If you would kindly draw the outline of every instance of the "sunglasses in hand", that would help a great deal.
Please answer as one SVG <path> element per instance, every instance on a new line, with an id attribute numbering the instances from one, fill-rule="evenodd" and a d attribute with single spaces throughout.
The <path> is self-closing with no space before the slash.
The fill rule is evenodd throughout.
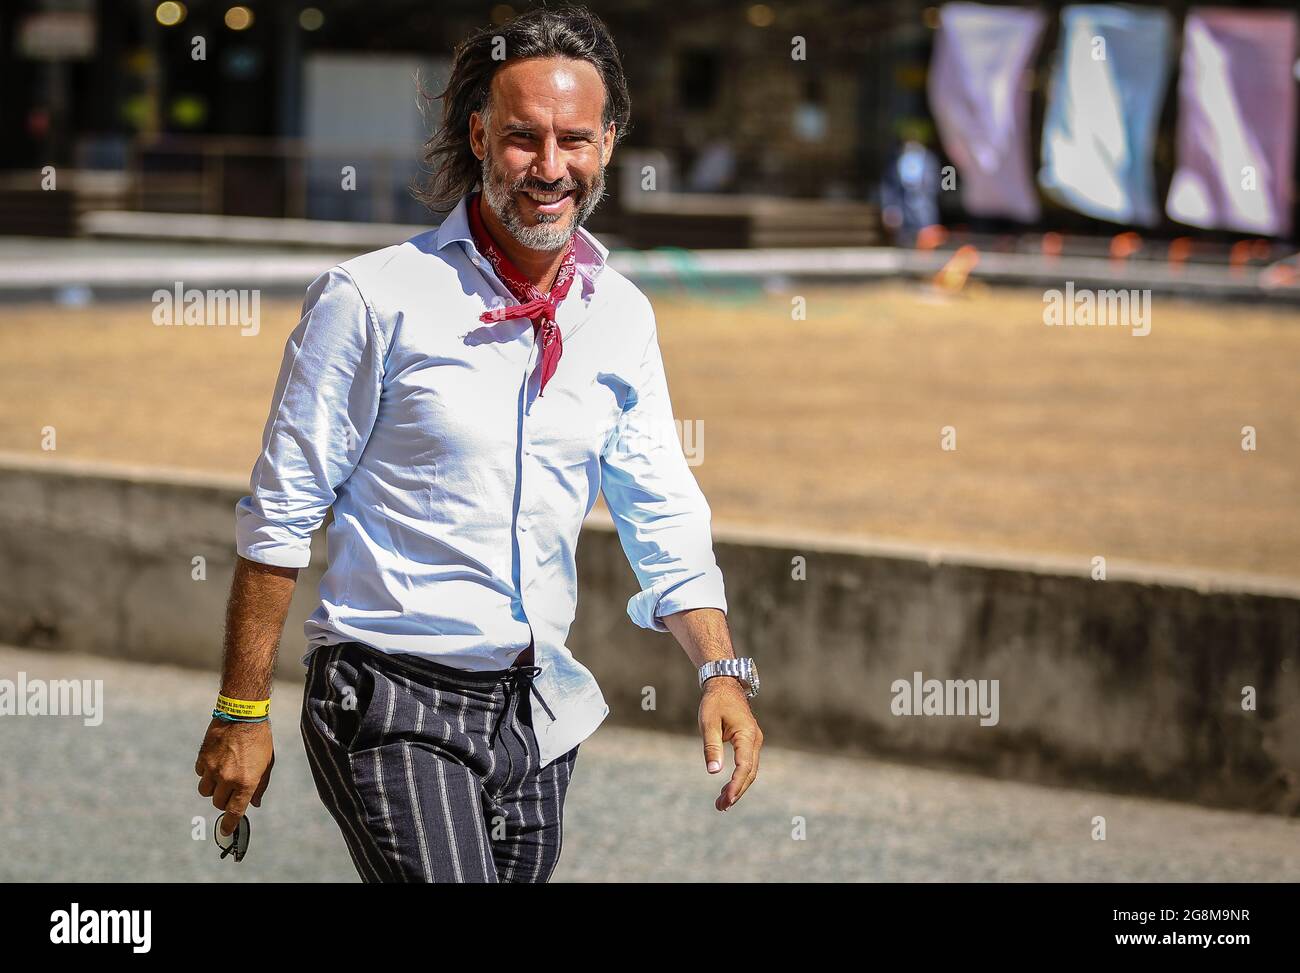
<path id="1" fill-rule="evenodd" d="M 235 862 L 242 861 L 247 851 L 251 830 L 251 825 L 247 815 L 241 816 L 238 824 L 233 832 L 229 834 L 223 834 L 221 830 L 221 822 L 225 815 L 223 811 L 214 821 L 214 839 L 217 845 L 222 849 L 221 859 L 233 854 Z"/>

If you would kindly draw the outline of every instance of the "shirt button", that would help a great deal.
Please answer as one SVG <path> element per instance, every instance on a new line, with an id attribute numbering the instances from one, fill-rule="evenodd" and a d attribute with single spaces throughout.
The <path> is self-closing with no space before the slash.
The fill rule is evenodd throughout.
<path id="1" fill-rule="evenodd" d="M 521 533 L 527 532 L 528 528 L 525 526 L 521 525 L 519 529 Z"/>
<path id="2" fill-rule="evenodd" d="M 471 259 L 474 266 L 481 266 L 481 262 L 479 258 L 475 257 Z"/>

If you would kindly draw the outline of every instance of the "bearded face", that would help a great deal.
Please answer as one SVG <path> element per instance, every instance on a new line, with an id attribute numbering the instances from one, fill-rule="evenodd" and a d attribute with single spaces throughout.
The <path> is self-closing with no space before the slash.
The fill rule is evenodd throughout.
<path id="1" fill-rule="evenodd" d="M 551 252 L 563 249 L 601 201 L 605 192 L 605 170 L 614 140 L 613 126 L 601 127 L 606 94 L 600 72 L 589 62 L 564 58 L 538 58 L 506 63 L 493 78 L 488 104 L 472 124 L 471 139 L 480 158 L 484 201 L 501 226 L 521 245 L 534 251 Z"/>
<path id="2" fill-rule="evenodd" d="M 584 179 L 574 173 L 551 184 L 543 183 L 526 174 L 516 177 L 496 160 L 489 140 L 487 153 L 482 162 L 481 179 L 486 203 L 515 240 L 529 249 L 551 252 L 562 249 L 596 209 L 605 193 L 605 167 L 600 164 L 592 175 Z"/>

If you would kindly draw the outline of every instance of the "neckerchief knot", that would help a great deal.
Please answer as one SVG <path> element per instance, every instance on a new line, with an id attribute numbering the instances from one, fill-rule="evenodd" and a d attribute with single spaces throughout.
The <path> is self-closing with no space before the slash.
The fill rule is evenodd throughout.
<path id="1" fill-rule="evenodd" d="M 569 241 L 556 278 L 549 292 L 544 293 L 529 281 L 494 243 L 483 222 L 479 209 L 481 193 L 477 192 L 470 197 L 467 206 L 471 231 L 477 247 L 490 262 L 497 275 L 519 301 L 519 305 L 491 309 L 481 314 L 479 320 L 484 323 L 496 323 L 525 317 L 533 322 L 535 337 L 541 348 L 539 396 L 554 373 L 563 352 L 561 332 L 556 321 L 558 307 L 567 294 L 576 276 L 576 255 L 573 240 Z"/>

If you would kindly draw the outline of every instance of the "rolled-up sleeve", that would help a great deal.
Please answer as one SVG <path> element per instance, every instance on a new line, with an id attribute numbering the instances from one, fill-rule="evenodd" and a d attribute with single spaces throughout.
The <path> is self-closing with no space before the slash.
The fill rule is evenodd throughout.
<path id="1" fill-rule="evenodd" d="M 321 525 L 338 489 L 351 474 L 363 452 L 377 416 L 384 369 L 385 348 L 374 318 L 351 276 L 337 266 L 318 277 L 307 290 L 300 321 L 287 340 L 258 459 L 252 471 L 249 494 L 236 504 L 236 549 L 242 557 L 270 565 L 300 568 L 309 565 L 311 535 Z"/>
<path id="2" fill-rule="evenodd" d="M 628 601 L 628 615 L 638 626 L 657 631 L 668 631 L 660 617 L 696 607 L 727 610 L 723 578 L 714 556 L 711 532 L 711 511 L 687 463 L 675 427 L 653 312 L 646 302 L 651 334 L 642 354 L 637 385 L 628 396 L 615 431 L 602 452 L 602 490 L 624 550 L 642 589 Z"/>

